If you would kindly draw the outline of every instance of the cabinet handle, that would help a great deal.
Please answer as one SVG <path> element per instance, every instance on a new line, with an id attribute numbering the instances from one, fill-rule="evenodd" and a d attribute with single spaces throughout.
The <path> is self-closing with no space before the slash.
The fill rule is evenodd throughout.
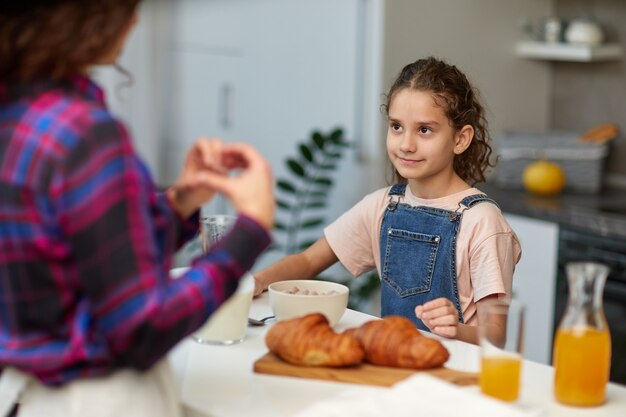
<path id="1" fill-rule="evenodd" d="M 223 129 L 229 129 L 232 125 L 232 119 L 231 115 L 232 111 L 231 107 L 232 105 L 232 95 L 233 89 L 231 85 L 227 83 L 222 85 L 220 92 L 220 103 L 219 108 L 221 113 L 220 122 Z"/>

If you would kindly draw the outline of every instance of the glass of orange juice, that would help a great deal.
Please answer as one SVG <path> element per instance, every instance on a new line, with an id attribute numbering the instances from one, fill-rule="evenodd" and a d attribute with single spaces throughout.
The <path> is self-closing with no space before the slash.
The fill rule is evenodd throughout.
<path id="1" fill-rule="evenodd" d="M 497 300 L 493 299 L 478 303 L 479 337 L 481 361 L 481 369 L 479 377 L 481 393 L 508 402 L 516 401 L 519 397 L 520 389 L 523 352 L 524 318 L 524 306 L 516 300 L 505 299 Z"/>

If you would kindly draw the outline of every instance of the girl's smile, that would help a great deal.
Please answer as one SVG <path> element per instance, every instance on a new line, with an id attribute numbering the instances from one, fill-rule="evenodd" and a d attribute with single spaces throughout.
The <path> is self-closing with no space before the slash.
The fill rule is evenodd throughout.
<path id="1" fill-rule="evenodd" d="M 398 156 L 398 161 L 403 164 L 406 165 L 415 165 L 419 163 L 425 161 L 422 159 L 418 159 L 420 160 L 414 159 L 404 158 L 400 156 Z"/>

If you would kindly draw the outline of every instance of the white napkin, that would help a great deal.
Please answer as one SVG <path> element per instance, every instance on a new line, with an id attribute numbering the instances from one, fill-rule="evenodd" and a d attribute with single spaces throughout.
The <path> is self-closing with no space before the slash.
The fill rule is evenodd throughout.
<path id="1" fill-rule="evenodd" d="M 506 403 L 489 398 L 466 388 L 461 388 L 437 378 L 424 374 L 417 374 L 387 389 L 374 392 L 369 390 L 365 392 L 356 388 L 344 391 L 335 397 L 315 403 L 297 414 L 296 417 L 378 417 L 383 416 L 406 417 L 422 416 L 435 417 L 446 417 L 458 415 L 465 417 L 488 417 L 492 416 L 523 417 L 537 416 L 541 414 L 540 410 L 525 410 L 514 404 L 510 405 Z"/>

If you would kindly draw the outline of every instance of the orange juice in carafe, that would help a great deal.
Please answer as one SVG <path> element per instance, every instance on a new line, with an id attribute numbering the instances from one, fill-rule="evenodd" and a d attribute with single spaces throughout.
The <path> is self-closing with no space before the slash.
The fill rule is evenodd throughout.
<path id="1" fill-rule="evenodd" d="M 557 333 L 554 350 L 555 382 L 555 396 L 558 401 L 565 404 L 585 406 L 598 405 L 604 403 L 607 382 L 609 378 L 611 351 L 610 335 L 608 329 L 602 330 L 585 327 L 581 328 L 560 329 Z"/>
<path id="2" fill-rule="evenodd" d="M 553 362 L 555 369 L 554 392 L 556 400 L 564 404 L 575 406 L 595 406 L 603 404 L 610 372 L 611 342 L 609 330 L 602 307 L 602 295 L 609 268 L 603 265 L 594 263 L 579 262 L 568 264 L 566 268 L 568 277 L 569 297 L 566 310 L 555 337 L 553 356 Z"/>

